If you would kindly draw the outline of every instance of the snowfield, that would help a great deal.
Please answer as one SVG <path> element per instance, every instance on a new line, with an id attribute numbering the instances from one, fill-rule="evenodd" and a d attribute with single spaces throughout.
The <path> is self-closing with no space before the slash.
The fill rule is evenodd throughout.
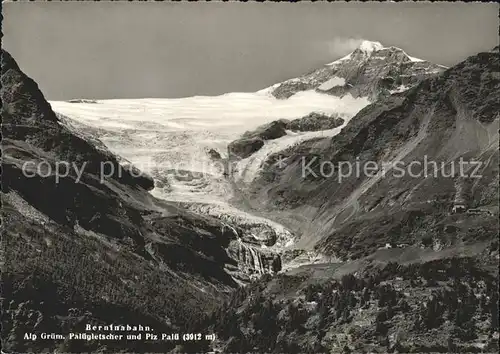
<path id="1" fill-rule="evenodd" d="M 167 200 L 194 202 L 230 201 L 232 195 L 231 186 L 223 175 L 222 163 L 212 160 L 207 153 L 210 148 L 216 150 L 223 158 L 227 156 L 227 145 L 246 131 L 254 129 L 260 125 L 282 118 L 289 119 L 299 118 L 312 112 L 335 113 L 347 120 L 369 103 L 367 99 L 348 96 L 340 98 L 311 91 L 301 92 L 286 100 L 279 100 L 262 91 L 257 93 L 231 93 L 213 97 L 199 96 L 176 99 L 124 99 L 100 100 L 95 103 L 75 103 L 56 101 L 49 102 L 55 111 L 73 120 L 101 141 L 113 152 L 129 161 L 143 171 L 153 176 L 158 183 L 153 193 Z M 324 134 L 321 132 L 288 135 L 275 143 L 269 142 L 265 148 L 266 154 L 278 151 L 302 140 Z"/>
<path id="2" fill-rule="evenodd" d="M 338 114 L 347 121 L 369 103 L 367 99 L 348 96 L 340 98 L 311 91 L 300 92 L 286 100 L 277 100 L 266 89 L 255 93 L 231 93 L 213 97 L 199 96 L 175 99 L 124 99 L 68 102 L 54 101 L 50 103 L 54 111 L 68 118 L 72 127 L 102 141 L 112 152 L 129 161 L 141 170 L 151 175 L 155 180 L 155 188 L 150 192 L 158 198 L 181 203 L 193 211 L 218 217 L 231 223 L 243 226 L 257 239 L 262 238 L 272 230 L 278 237 L 276 246 L 289 246 L 293 237 L 283 226 L 240 210 L 229 204 L 234 196 L 234 183 L 224 175 L 223 161 L 213 160 L 207 152 L 211 149 L 217 151 L 223 158 L 227 157 L 227 145 L 248 130 L 252 130 L 260 125 L 279 119 L 293 119 L 302 117 L 312 112 L 319 112 L 327 114 Z M 301 133 L 289 133 L 284 137 L 269 142 L 254 156 L 241 162 L 237 168 L 245 172 L 244 181 L 251 181 L 259 172 L 258 160 L 299 142 L 322 135 L 329 136 L 339 133 L 340 127 L 330 131 Z"/>

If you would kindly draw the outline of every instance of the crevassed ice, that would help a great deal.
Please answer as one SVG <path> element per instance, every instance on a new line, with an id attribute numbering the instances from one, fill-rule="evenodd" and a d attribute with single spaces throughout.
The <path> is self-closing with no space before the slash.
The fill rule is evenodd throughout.
<path id="1" fill-rule="evenodd" d="M 407 55 L 409 59 L 413 62 L 423 62 L 426 61 L 418 58 L 412 57 L 408 55 Z"/>
<path id="2" fill-rule="evenodd" d="M 266 92 L 250 93 L 233 93 L 212 97 L 200 96 L 176 99 L 124 99 L 100 100 L 95 103 L 75 103 L 50 101 L 52 108 L 70 119 L 83 123 L 78 129 L 85 126 L 92 127 L 87 132 L 99 139 L 114 153 L 124 158 L 141 170 L 152 175 L 155 180 L 155 187 L 152 194 L 163 199 L 189 204 L 200 212 L 216 216 L 238 224 L 266 225 L 274 230 L 278 236 L 278 245 L 285 246 L 291 245 L 292 236 L 282 225 L 241 211 L 230 205 L 234 191 L 233 182 L 223 175 L 224 167 L 208 155 L 208 149 L 215 149 L 223 157 L 227 157 L 227 145 L 248 130 L 254 130 L 257 126 L 282 118 L 292 119 L 302 117 L 312 112 L 335 113 L 345 118 L 351 117 L 370 102 L 364 98 L 354 98 L 349 95 L 340 98 L 311 91 L 303 91 L 285 100 L 277 100 Z M 267 143 L 261 152 L 266 155 L 312 137 L 335 133 L 327 131 L 290 135 L 271 143 Z M 258 167 L 254 161 L 248 161 L 250 170 L 244 178 L 250 178 L 258 173 Z"/>
<path id="3" fill-rule="evenodd" d="M 161 196 L 166 199 L 171 198 L 177 201 L 209 200 L 228 201 L 231 197 L 231 187 L 223 174 L 223 168 L 208 156 L 207 149 L 215 149 L 223 157 L 227 156 L 227 145 L 246 131 L 254 129 L 258 126 L 282 118 L 292 119 L 302 117 L 312 112 L 319 112 L 327 114 L 339 114 L 344 117 L 351 117 L 370 102 L 365 98 L 354 98 L 349 95 L 340 98 L 333 96 L 321 94 L 312 90 L 298 93 L 286 100 L 279 100 L 264 93 L 231 93 L 214 97 L 200 96 L 176 99 L 123 99 L 101 100 L 96 103 L 74 103 L 55 101 L 50 102 L 55 111 L 97 129 L 98 138 L 113 152 L 125 158 L 141 170 L 153 175 L 156 180 L 163 179 L 169 182 L 172 188 Z M 290 136 L 277 142 L 276 146 L 269 142 L 263 151 L 271 153 L 300 141 L 317 136 L 321 131 Z M 194 176 L 189 172 L 197 172 Z"/>

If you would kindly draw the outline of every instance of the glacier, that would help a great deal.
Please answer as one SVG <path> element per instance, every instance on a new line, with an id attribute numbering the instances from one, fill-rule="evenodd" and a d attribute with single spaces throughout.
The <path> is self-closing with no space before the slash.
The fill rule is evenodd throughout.
<path id="1" fill-rule="evenodd" d="M 222 158 L 227 157 L 227 145 L 246 131 L 254 129 L 260 125 L 279 119 L 296 119 L 313 112 L 328 114 L 337 114 L 347 120 L 370 102 L 364 98 L 354 98 L 349 95 L 340 98 L 311 91 L 300 92 L 286 100 L 278 100 L 265 91 L 255 93 L 231 93 L 218 96 L 198 96 L 175 99 L 122 99 L 98 100 L 93 103 L 77 103 L 58 101 L 50 101 L 53 110 L 72 120 L 85 130 L 90 131 L 114 153 L 129 161 L 136 167 L 152 176 L 158 183 L 152 193 L 164 199 L 179 202 L 197 202 L 213 203 L 230 202 L 232 195 L 232 187 L 225 177 L 222 164 L 210 158 L 206 151 L 212 149 L 218 152 Z M 276 152 L 292 144 L 323 134 L 323 132 L 291 134 L 274 146 Z M 266 146 L 265 152 L 272 153 L 273 145 Z"/>
<path id="2" fill-rule="evenodd" d="M 243 273 L 251 278 L 275 268 L 276 260 L 273 255 L 280 254 L 293 246 L 296 240 L 292 232 L 279 223 L 240 209 L 231 203 L 237 196 L 237 179 L 241 177 L 245 182 L 251 182 L 260 171 L 259 161 L 274 153 L 305 140 L 321 136 L 332 136 L 340 132 L 342 127 L 327 131 L 301 133 L 288 131 L 286 136 L 266 143 L 262 150 L 247 159 L 238 162 L 238 170 L 245 173 L 239 177 L 227 178 L 222 160 L 227 158 L 227 145 L 246 131 L 278 119 L 293 119 L 302 117 L 312 112 L 338 115 L 345 120 L 344 126 L 359 110 L 369 104 L 368 98 L 357 98 L 347 95 L 341 98 L 316 92 L 312 90 L 300 92 L 285 100 L 280 100 L 273 97 L 268 89 L 252 93 L 230 93 L 218 96 L 199 96 L 171 99 L 158 98 L 54 101 L 49 102 L 55 112 L 64 117 L 62 123 L 89 136 L 96 142 L 102 143 L 112 152 L 123 159 L 122 163 L 130 163 L 154 178 L 155 187 L 150 193 L 156 197 L 175 203 L 197 213 L 217 217 L 230 227 L 238 230 L 238 240 L 230 244 L 227 252 L 238 260 L 238 267 L 227 271 L 238 281 L 244 281 Z M 220 154 L 221 160 L 213 159 L 208 152 L 213 150 Z"/>

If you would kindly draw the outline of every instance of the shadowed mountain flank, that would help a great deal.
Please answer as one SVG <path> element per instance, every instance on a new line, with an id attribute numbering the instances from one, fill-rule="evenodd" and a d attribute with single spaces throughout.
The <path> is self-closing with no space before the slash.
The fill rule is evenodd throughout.
<path id="1" fill-rule="evenodd" d="M 24 74 L 10 55 L 2 50 L 1 94 L 2 104 L 2 242 L 3 246 L 2 295 L 2 334 L 4 350 L 19 352 L 57 350 L 74 352 L 107 351 L 163 352 L 174 347 L 176 343 L 149 342 L 141 341 L 72 340 L 68 337 L 64 341 L 29 340 L 24 338 L 26 332 L 53 333 L 85 332 L 85 324 L 102 325 L 111 323 L 148 326 L 155 332 L 185 331 L 237 285 L 223 267 L 237 263 L 225 252 L 229 242 L 237 237 L 235 231 L 216 219 L 194 214 L 154 198 L 146 191 L 153 187 L 153 180 L 130 165 L 121 164 L 118 158 L 104 147 L 70 131 L 54 113 L 35 82 Z"/>

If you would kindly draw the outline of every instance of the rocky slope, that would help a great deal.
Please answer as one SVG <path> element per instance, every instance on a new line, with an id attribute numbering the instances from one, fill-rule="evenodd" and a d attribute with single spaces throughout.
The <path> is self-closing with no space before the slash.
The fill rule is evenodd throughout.
<path id="1" fill-rule="evenodd" d="M 235 295 L 229 305 L 235 312 L 213 314 L 223 339 L 216 348 L 222 351 L 309 352 L 496 352 L 498 348 L 498 196 L 500 79 L 498 50 L 476 54 L 442 73 L 429 77 L 407 90 L 383 97 L 363 109 L 334 137 L 311 139 L 270 155 L 255 178 L 241 182 L 241 192 L 247 205 L 264 212 L 302 236 L 290 257 L 312 253 L 322 257 L 323 263 L 300 266 L 246 290 L 245 295 Z"/>
<path id="2" fill-rule="evenodd" d="M 238 259 L 227 248 L 239 238 L 237 230 L 212 217 L 198 215 L 152 197 L 147 191 L 153 187 L 153 180 L 133 167 L 123 163 L 102 145 L 70 130 L 67 123 L 56 116 L 35 82 L 23 73 L 9 53 L 2 51 L 1 91 L 2 107 L 2 247 L 2 348 L 9 352 L 49 351 L 86 352 L 108 351 L 164 352 L 175 346 L 176 342 L 56 340 L 25 339 L 25 333 L 54 333 L 85 332 L 85 324 L 110 324 L 147 325 L 157 332 L 188 331 L 202 313 L 215 306 L 237 283 L 225 268 L 238 267 Z M 262 259 L 263 269 L 272 269 L 272 257 L 269 266 Z M 252 252 L 243 250 L 238 253 L 238 257 Z"/>
<path id="3" fill-rule="evenodd" d="M 294 78 L 275 85 L 270 88 L 271 94 L 277 98 L 284 99 L 288 98 L 300 91 L 313 90 L 338 96 L 349 94 L 355 97 L 368 97 L 372 101 L 395 92 L 407 90 L 423 79 L 445 70 L 445 67 L 431 63 L 427 61 L 411 57 L 398 47 L 384 47 L 380 42 L 363 41 L 359 47 L 348 55 L 300 77 Z"/>
<path id="4" fill-rule="evenodd" d="M 270 163 L 264 164 L 262 173 L 250 184 L 247 199 L 255 201 L 254 207 L 284 210 L 279 216 L 293 229 L 300 230 L 306 247 L 314 245 L 320 250 L 346 258 L 362 256 L 388 243 L 416 243 L 431 232 L 434 241 L 443 245 L 475 238 L 481 228 L 481 237 L 488 238 L 496 233 L 498 165 L 498 113 L 499 103 L 498 54 L 491 52 L 484 52 L 472 57 L 439 75 L 425 80 L 410 90 L 390 96 L 362 109 L 336 137 L 311 140 L 275 154 L 281 156 L 282 165 L 272 164 L 274 156 L 269 157 Z M 457 197 L 466 199 L 466 208 L 482 208 L 483 212 L 458 214 L 451 214 Z M 459 225 L 465 221 L 478 225 L 473 229 Z M 464 166 L 463 177 L 459 179 L 459 166 L 462 159 Z M 305 224 L 295 220 L 300 216 L 313 222 Z M 407 168 L 414 160 L 412 171 Z"/>
<path id="5" fill-rule="evenodd" d="M 290 121 L 287 125 L 287 129 L 294 131 L 319 131 L 333 129 L 340 126 L 345 122 L 342 118 L 335 115 L 332 116 L 314 112 L 313 112 L 301 118 Z"/>

